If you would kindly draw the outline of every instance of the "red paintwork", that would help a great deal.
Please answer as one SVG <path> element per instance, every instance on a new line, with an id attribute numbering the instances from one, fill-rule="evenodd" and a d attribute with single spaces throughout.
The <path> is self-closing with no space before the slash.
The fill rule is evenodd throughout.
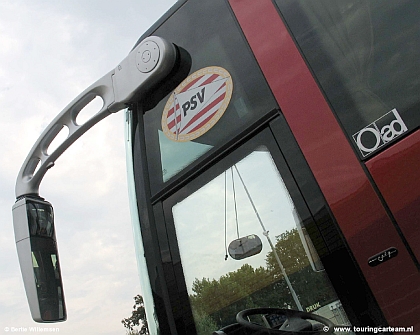
<path id="1" fill-rule="evenodd" d="M 420 228 L 419 230 L 420 219 L 420 131 L 417 131 L 380 154 L 365 164 L 367 166 L 374 180 L 392 212 L 398 224 L 417 258 L 420 259 Z"/>
<path id="2" fill-rule="evenodd" d="M 294 43 L 271 0 L 228 0 L 262 70 L 303 153 L 316 178 L 319 185 L 369 285 L 390 325 L 397 326 L 420 326 L 420 284 L 420 276 L 409 255 L 358 160 Z M 400 251 L 398 256 L 374 268 L 368 266 L 368 258 L 390 247 L 395 247 Z"/>

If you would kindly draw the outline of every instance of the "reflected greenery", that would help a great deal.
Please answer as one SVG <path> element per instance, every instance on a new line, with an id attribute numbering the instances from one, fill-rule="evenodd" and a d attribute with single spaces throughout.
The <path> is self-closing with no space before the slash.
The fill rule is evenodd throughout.
<path id="1" fill-rule="evenodd" d="M 266 267 L 253 268 L 250 264 L 244 264 L 240 269 L 228 273 L 218 279 L 196 278 L 193 284 L 190 300 L 196 319 L 198 334 L 209 334 L 206 325 L 218 325 L 213 330 L 236 322 L 235 317 L 238 312 L 245 309 L 259 307 L 275 307 L 296 309 L 294 301 L 278 267 L 272 250 L 266 257 Z M 330 284 L 325 272 L 314 272 L 307 258 L 302 244 L 297 229 L 292 229 L 278 236 L 275 246 L 277 252 L 280 256 L 287 274 L 304 308 L 319 302 L 321 307 L 338 299 Z"/>

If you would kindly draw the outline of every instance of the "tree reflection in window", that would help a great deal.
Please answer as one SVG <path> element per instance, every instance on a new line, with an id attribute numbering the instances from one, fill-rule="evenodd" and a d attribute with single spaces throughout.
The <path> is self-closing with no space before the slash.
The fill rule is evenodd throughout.
<path id="1" fill-rule="evenodd" d="M 316 304 L 318 313 L 326 317 L 334 317 L 329 308 L 329 304 L 337 302 L 338 298 L 324 271 L 315 271 L 307 255 L 298 228 L 302 226 L 300 220 L 288 191 L 266 147 L 261 147 L 233 166 L 239 170 L 235 176 L 237 213 L 234 212 L 234 203 L 231 185 L 225 186 L 225 178 L 223 173 L 174 206 L 173 213 L 183 268 L 198 333 L 205 334 L 235 322 L 235 315 L 242 310 L 255 307 L 273 307 L 299 309 L 290 289 L 294 288 L 298 300 L 304 311 Z M 238 224 L 241 236 L 256 234 L 260 236 L 263 243 L 263 250 L 254 256 L 238 260 L 229 257 L 225 262 L 225 233 L 229 242 L 238 238 L 236 225 Z M 268 237 L 268 233 L 290 283 L 287 283 L 273 251 L 264 235 Z M 228 193 L 226 206 L 223 194 L 226 189 Z M 225 213 L 227 217 L 227 226 L 224 230 Z M 241 177 L 244 183 L 241 188 Z"/>

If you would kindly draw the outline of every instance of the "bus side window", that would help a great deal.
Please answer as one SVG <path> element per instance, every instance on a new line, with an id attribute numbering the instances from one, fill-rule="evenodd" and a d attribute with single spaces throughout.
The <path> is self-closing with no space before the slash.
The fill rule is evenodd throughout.
<path id="1" fill-rule="evenodd" d="M 417 128 L 420 124 L 420 102 L 418 93 L 420 89 L 420 68 L 417 64 L 420 56 L 420 45 L 418 41 L 420 33 L 417 14 L 420 10 L 420 3 L 415 0 L 406 1 L 390 0 L 380 2 L 371 0 L 357 1 L 353 0 L 335 1 L 316 0 L 312 1 L 298 0 L 277 0 L 276 3 L 296 40 L 298 45 L 324 92 L 334 111 L 344 127 L 351 141 L 363 158 L 367 157 L 400 136 Z"/>

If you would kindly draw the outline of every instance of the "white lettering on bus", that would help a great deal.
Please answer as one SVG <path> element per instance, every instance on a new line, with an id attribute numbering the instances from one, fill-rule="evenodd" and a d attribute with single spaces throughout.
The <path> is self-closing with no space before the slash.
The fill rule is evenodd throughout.
<path id="1" fill-rule="evenodd" d="M 393 109 L 382 117 L 376 120 L 352 136 L 363 156 L 366 156 L 407 131 L 408 129 L 401 117 L 396 109 Z M 371 136 L 368 134 L 373 135 L 373 141 Z"/>

